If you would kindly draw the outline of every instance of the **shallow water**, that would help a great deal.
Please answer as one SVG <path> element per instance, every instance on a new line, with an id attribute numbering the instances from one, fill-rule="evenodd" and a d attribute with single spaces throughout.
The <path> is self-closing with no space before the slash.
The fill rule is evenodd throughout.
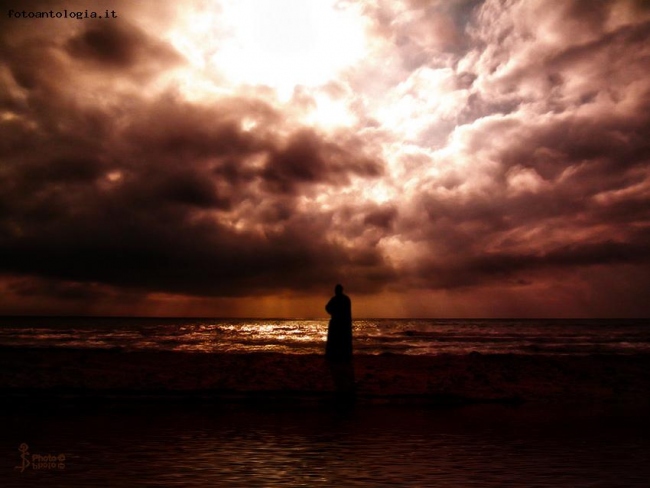
<path id="1" fill-rule="evenodd" d="M 218 406 L 185 404 L 163 406 L 112 406 L 16 409 L 2 414 L 0 485 L 7 487 L 30 486 L 331 486 L 542 487 L 647 487 L 650 474 L 650 429 L 642 410 L 607 408 L 487 405 L 447 409 L 368 406 L 346 409 L 318 407 L 290 407 L 264 408 L 247 405 Z M 27 443 L 31 453 L 66 454 L 64 469 L 51 470 L 15 470 L 21 463 L 19 444 Z"/>

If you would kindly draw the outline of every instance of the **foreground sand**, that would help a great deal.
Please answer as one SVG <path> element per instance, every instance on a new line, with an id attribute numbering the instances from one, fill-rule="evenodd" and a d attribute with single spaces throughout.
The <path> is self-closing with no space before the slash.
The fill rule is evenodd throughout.
<path id="1" fill-rule="evenodd" d="M 270 353 L 238 354 L 212 354 L 142 351 L 130 352 L 105 350 L 0 348 L 0 394 L 4 397 L 47 394 L 64 395 L 133 397 L 155 395 L 184 397 L 209 396 L 214 398 L 273 397 L 319 398 L 331 396 L 336 390 L 346 389 L 351 380 L 352 371 L 342 366 L 333 368 L 321 355 L 285 355 Z M 374 356 L 355 356 L 353 364 L 357 398 L 365 401 L 444 403 L 479 401 L 601 401 L 650 402 L 650 355 L 613 356 L 603 355 L 577 357 L 551 356 L 484 355 L 473 353 L 465 356 L 442 355 L 429 357 L 388 355 Z"/>

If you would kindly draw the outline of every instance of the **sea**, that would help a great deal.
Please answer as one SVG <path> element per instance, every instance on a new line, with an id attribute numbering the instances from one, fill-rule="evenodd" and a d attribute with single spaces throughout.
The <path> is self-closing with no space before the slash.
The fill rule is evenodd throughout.
<path id="1" fill-rule="evenodd" d="M 157 400 L 134 402 L 59 403 L 37 398 L 4 405 L 0 396 L 0 487 L 97 487 L 124 486 L 189 487 L 217 486 L 238 487 L 514 487 L 518 488 L 569 487 L 578 488 L 647 487 L 650 479 L 650 422 L 647 405 L 591 404 L 491 404 L 439 407 L 400 405 L 313 406 L 258 403 L 210 403 Z M 323 354 L 328 321 L 321 319 L 275 319 L 5 317 L 0 319 L 0 355 L 3 347 L 38 348 L 86 348 L 236 353 L 275 352 L 283 354 Z M 354 321 L 354 345 L 356 354 L 389 354 L 424 355 L 482 353 L 577 355 L 650 353 L 650 321 L 626 319 L 594 320 L 363 319 Z"/>
<path id="2" fill-rule="evenodd" d="M 176 318 L 78 317 L 0 317 L 0 346 L 29 347 L 102 348 L 125 350 L 162 350 L 204 353 L 238 353 L 271 352 L 286 354 L 322 354 L 328 327 L 327 319 L 246 319 Z M 483 353 L 488 354 L 546 354 L 561 355 L 630 354 L 650 352 L 650 319 L 360 319 L 353 322 L 354 353 L 376 355 L 387 354 L 423 355 Z"/>

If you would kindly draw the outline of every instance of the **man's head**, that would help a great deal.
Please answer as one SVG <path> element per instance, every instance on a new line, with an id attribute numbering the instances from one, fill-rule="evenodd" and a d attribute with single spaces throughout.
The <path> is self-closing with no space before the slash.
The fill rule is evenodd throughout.
<path id="1" fill-rule="evenodd" d="M 341 295 L 343 292 L 343 287 L 341 284 L 337 284 L 334 290 L 336 295 Z"/>

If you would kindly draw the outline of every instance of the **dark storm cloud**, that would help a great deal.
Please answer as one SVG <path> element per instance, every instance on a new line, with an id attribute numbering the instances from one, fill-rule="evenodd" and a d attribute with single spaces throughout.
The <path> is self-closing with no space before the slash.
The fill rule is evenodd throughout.
<path id="1" fill-rule="evenodd" d="M 345 185 L 350 183 L 349 176 L 354 175 L 365 177 L 379 177 L 382 172 L 382 167 L 373 159 L 359 155 L 339 144 L 324 141 L 315 133 L 311 130 L 301 130 L 290 137 L 285 146 L 279 150 L 273 152 L 268 159 L 262 175 L 267 184 L 272 191 L 287 192 L 295 191 L 294 186 L 298 183 L 316 183 L 321 182 L 336 185 Z"/>
<path id="2" fill-rule="evenodd" d="M 95 25 L 83 31 L 67 43 L 67 51 L 74 57 L 90 63 L 95 63 L 103 68 L 122 71 L 132 69 L 154 61 L 167 66 L 181 61 L 181 56 L 165 43 L 153 39 L 137 28 L 124 23 L 108 22 Z"/>
<path id="3" fill-rule="evenodd" d="M 57 84 L 67 73 L 60 63 L 67 58 L 83 64 L 83 68 L 91 71 L 82 75 L 89 76 L 94 71 L 106 74 L 130 75 L 133 81 L 143 82 L 157 71 L 182 63 L 183 59 L 169 44 L 158 40 L 126 20 L 92 21 L 74 21 L 58 19 L 13 19 L 6 17 L 7 8 L 3 10 L 0 22 L 2 42 L 0 49 L 15 80 L 20 87 L 32 89 L 39 85 L 42 90 L 47 90 L 48 81 Z M 71 10 L 84 2 L 69 2 L 63 7 L 59 2 L 30 2 L 29 11 L 58 11 L 63 8 Z M 121 12 L 126 19 L 128 13 L 129 3 L 116 2 L 117 8 L 123 7 Z M 101 8 L 102 2 L 92 7 Z M 83 72 L 76 71 L 77 76 Z"/>
<path id="4" fill-rule="evenodd" d="M 384 229 L 388 229 L 392 228 L 398 213 L 397 209 L 392 206 L 384 206 L 372 210 L 364 216 L 363 223 L 366 225 L 373 226 Z"/>
<path id="5" fill-rule="evenodd" d="M 479 256 L 469 263 L 468 269 L 469 273 L 488 279 L 495 277 L 499 279 L 511 276 L 515 276 L 520 272 L 540 269 L 545 270 L 556 268 L 570 268 L 587 266 L 621 264 L 643 264 L 650 261 L 650 257 L 647 251 L 648 242 L 647 235 L 645 239 L 638 239 L 638 242 L 623 242 L 607 241 L 596 243 L 579 244 L 558 248 L 544 254 L 526 254 L 518 255 L 511 253 L 507 253 Z"/>
<path id="6" fill-rule="evenodd" d="M 361 291 L 380 287 L 377 276 L 388 273 L 379 251 L 349 249 L 327 238 L 332 212 L 298 208 L 298 198 L 313 186 L 343 188 L 354 178 L 377 178 L 382 172 L 381 160 L 367 156 L 353 136 L 333 140 L 314 130 L 287 126 L 278 112 L 260 99 L 235 97 L 208 104 L 190 103 L 172 92 L 146 96 L 131 92 L 127 97 L 103 85 L 100 98 L 108 103 L 95 104 L 96 97 L 83 97 L 100 85 L 95 72 L 109 72 L 116 84 L 146 72 L 148 80 L 179 62 L 174 50 L 129 24 L 90 25 L 49 46 L 50 57 L 35 49 L 26 49 L 3 64 L 10 74 L 4 81 L 19 86 L 4 99 L 2 108 L 14 114 L 0 122 L 3 135 L 0 210 L 0 268 L 5 274 L 33 276 L 8 290 L 20 296 L 40 294 L 64 300 L 80 299 L 83 286 L 90 287 L 86 298 L 92 301 L 111 287 L 135 291 L 227 296 L 252 295 L 286 289 L 307 291 L 337 281 L 346 268 L 355 270 L 354 281 Z M 256 122 L 254 130 L 243 130 L 245 120 Z"/>
<path id="7" fill-rule="evenodd" d="M 268 177 L 264 168 L 249 170 L 250 178 L 219 179 L 222 168 L 219 158 L 225 157 L 225 169 L 235 161 L 245 168 L 245 156 L 250 152 L 272 161 L 275 153 L 253 138 L 249 144 L 220 145 L 218 131 L 190 151 L 186 145 L 155 137 L 156 145 L 142 145 L 135 155 L 119 151 L 119 156 L 106 151 L 100 156 L 109 161 L 104 174 L 90 160 L 57 172 L 58 161 L 42 163 L 43 170 L 37 178 L 28 178 L 34 167 L 20 166 L 3 176 L 3 187 L 15 189 L 7 197 L 11 209 L 2 217 L 2 267 L 5 272 L 25 273 L 81 282 L 99 282 L 119 286 L 180 293 L 232 295 L 247 294 L 283 288 L 309 289 L 336 280 L 339 266 L 383 267 L 379 254 L 346 250 L 325 240 L 329 225 L 329 213 L 301 214 L 292 198 L 276 197 L 273 189 L 261 192 L 254 186 L 271 187 L 276 181 L 274 176 Z M 286 184 L 345 184 L 346 171 L 335 163 L 330 173 L 324 159 L 317 175 L 306 181 L 302 174 L 282 174 Z M 264 230 L 267 223 L 283 222 L 281 228 Z M 320 156 L 307 151 L 302 154 L 309 162 Z M 258 205 L 244 213 L 242 207 Z M 241 229 L 235 227 L 238 221 L 246 223 Z M 358 173 L 358 168 L 352 165 L 351 172 Z"/>
<path id="8" fill-rule="evenodd" d="M 11 293 L 22 298 L 36 298 L 49 297 L 57 300 L 70 301 L 92 301 L 102 299 L 105 295 L 105 291 L 101 291 L 91 284 L 87 283 L 76 283 L 62 282 L 58 280 L 50 280 L 39 278 L 35 279 L 31 278 L 24 278 L 10 281 L 7 290 Z"/>

